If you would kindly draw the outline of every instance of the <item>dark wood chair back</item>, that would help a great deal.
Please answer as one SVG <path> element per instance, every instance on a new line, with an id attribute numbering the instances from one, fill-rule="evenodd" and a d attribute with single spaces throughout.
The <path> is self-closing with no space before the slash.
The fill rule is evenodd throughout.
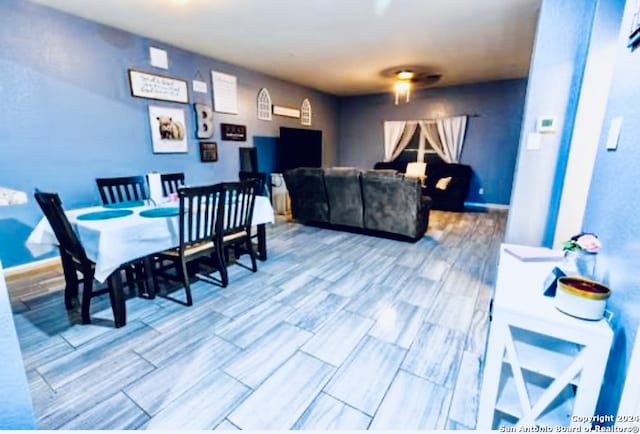
<path id="1" fill-rule="evenodd" d="M 195 244 L 207 241 L 213 241 L 217 232 L 220 229 L 222 222 L 217 218 L 223 214 L 224 204 L 224 191 L 221 184 L 197 187 L 184 187 L 179 189 L 178 192 L 180 203 L 180 244 L 179 248 L 181 253 L 187 248 Z"/>
<path id="2" fill-rule="evenodd" d="M 144 200 L 149 198 L 148 192 L 146 188 L 145 176 L 132 176 L 130 177 L 98 178 L 96 181 L 103 204 L 109 204 L 135 200 Z"/>
<path id="3" fill-rule="evenodd" d="M 267 174 L 264 172 L 257 172 L 239 171 L 239 180 L 244 181 L 248 180 L 255 179 L 257 183 L 257 190 L 256 195 L 263 196 L 269 196 L 268 191 Z"/>
<path id="4" fill-rule="evenodd" d="M 162 174 L 160 175 L 164 197 L 170 194 L 178 192 L 178 188 L 184 186 L 185 177 L 184 173 L 171 173 L 167 174 Z"/>
<path id="5" fill-rule="evenodd" d="M 257 183 L 255 179 L 233 183 L 222 183 L 225 194 L 225 206 L 224 208 L 225 216 L 222 222 L 222 228 L 221 235 L 223 239 L 231 235 L 245 231 L 250 234 L 257 188 Z"/>
<path id="6" fill-rule="evenodd" d="M 73 230 L 64 212 L 61 201 L 58 194 L 42 192 L 36 189 L 35 198 L 58 240 L 61 253 L 69 256 L 81 264 L 85 264 L 90 262 L 82 245 L 76 234 Z"/>

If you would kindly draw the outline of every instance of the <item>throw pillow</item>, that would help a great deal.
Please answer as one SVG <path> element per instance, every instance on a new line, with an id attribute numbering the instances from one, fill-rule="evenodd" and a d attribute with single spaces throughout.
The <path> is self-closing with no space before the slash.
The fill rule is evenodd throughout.
<path id="1" fill-rule="evenodd" d="M 435 187 L 437 188 L 435 189 L 446 190 L 448 186 L 452 179 L 452 177 L 446 177 L 444 178 L 440 178 L 437 182 Z"/>

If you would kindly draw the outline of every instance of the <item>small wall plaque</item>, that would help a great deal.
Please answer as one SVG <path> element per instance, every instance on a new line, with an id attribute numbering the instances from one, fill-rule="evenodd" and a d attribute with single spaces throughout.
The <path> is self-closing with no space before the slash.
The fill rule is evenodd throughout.
<path id="1" fill-rule="evenodd" d="M 201 162 L 214 162 L 218 161 L 217 142 L 200 142 L 200 152 Z"/>
<path id="2" fill-rule="evenodd" d="M 300 118 L 300 110 L 296 108 L 287 107 L 275 105 L 273 105 L 273 114 L 281 116 L 283 116 L 295 118 Z"/>
<path id="3" fill-rule="evenodd" d="M 222 140 L 235 141 L 246 141 L 246 125 L 240 125 L 221 123 L 221 136 Z"/>

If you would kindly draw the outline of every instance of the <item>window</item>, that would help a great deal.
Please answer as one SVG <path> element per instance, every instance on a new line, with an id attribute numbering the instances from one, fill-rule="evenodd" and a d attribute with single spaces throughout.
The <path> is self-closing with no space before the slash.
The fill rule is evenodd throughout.
<path id="1" fill-rule="evenodd" d="M 307 126 L 311 126 L 311 124 L 312 112 L 310 103 L 308 99 L 304 99 L 301 106 L 301 125 Z"/>
<path id="2" fill-rule="evenodd" d="M 396 159 L 396 161 L 409 162 L 418 161 L 420 153 L 420 141 L 422 140 L 420 127 L 417 127 L 408 145 Z M 424 148 L 424 154 L 423 161 L 428 162 L 434 159 L 439 159 L 435 150 L 430 145 L 425 139 L 423 144 Z"/>
<path id="3" fill-rule="evenodd" d="M 272 120 L 271 102 L 271 98 L 269 93 L 266 88 L 262 88 L 258 93 L 257 102 L 257 116 L 259 120 Z"/>

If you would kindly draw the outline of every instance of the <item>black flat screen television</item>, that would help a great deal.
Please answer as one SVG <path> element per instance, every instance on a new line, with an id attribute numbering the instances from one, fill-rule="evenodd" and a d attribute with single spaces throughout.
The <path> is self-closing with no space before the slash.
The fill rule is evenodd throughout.
<path id="1" fill-rule="evenodd" d="M 277 149 L 278 158 L 278 170 L 281 172 L 299 167 L 322 167 L 322 130 L 316 130 L 296 128 L 282 127 L 281 126 Z"/>

